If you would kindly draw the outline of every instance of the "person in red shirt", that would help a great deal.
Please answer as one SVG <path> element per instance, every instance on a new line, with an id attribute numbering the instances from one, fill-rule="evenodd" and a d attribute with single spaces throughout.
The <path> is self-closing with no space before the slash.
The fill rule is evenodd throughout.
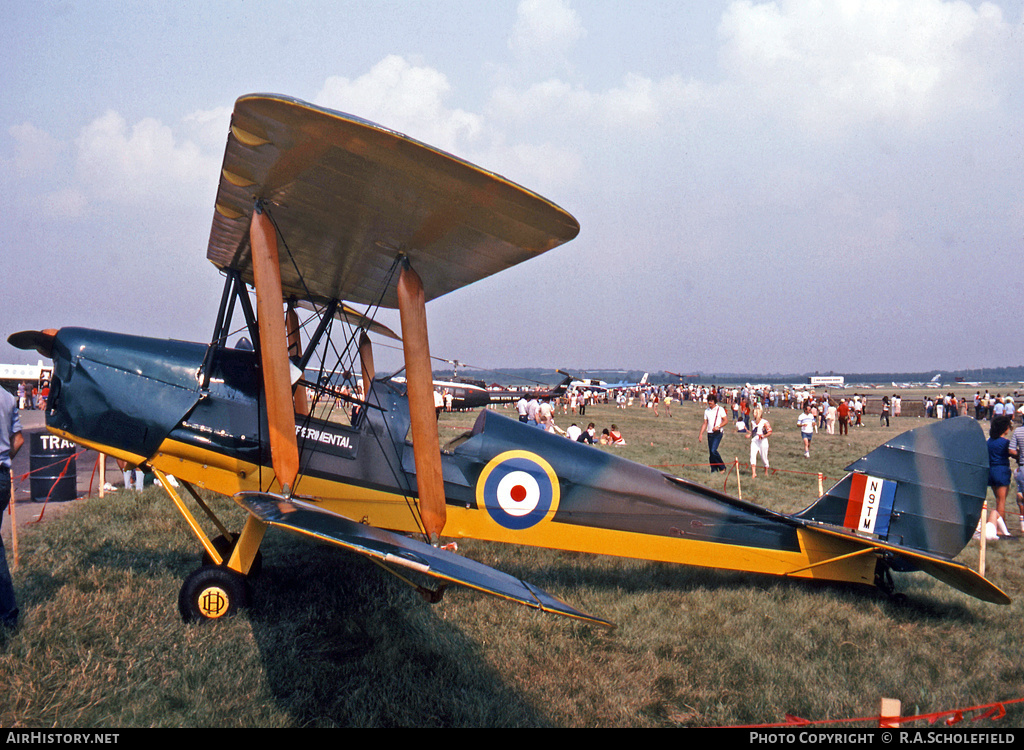
<path id="1" fill-rule="evenodd" d="M 848 435 L 848 433 L 850 414 L 849 405 L 845 399 L 841 399 L 837 409 L 837 414 L 839 426 L 839 434 L 842 435 Z"/>

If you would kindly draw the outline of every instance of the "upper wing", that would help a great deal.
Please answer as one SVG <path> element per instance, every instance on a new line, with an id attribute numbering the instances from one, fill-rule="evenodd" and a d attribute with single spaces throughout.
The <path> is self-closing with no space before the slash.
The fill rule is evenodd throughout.
<path id="1" fill-rule="evenodd" d="M 579 611 L 529 583 L 464 557 L 400 535 L 353 521 L 312 504 L 267 493 L 247 492 L 235 496 L 236 502 L 263 522 L 321 540 L 390 564 L 407 568 L 443 580 L 460 584 L 490 594 L 546 611 L 613 628 L 612 623 Z"/>
<path id="2" fill-rule="evenodd" d="M 222 171 L 207 257 L 218 267 L 238 269 L 247 282 L 252 282 L 248 228 L 255 200 L 265 201 L 286 245 L 280 261 L 284 296 L 320 303 L 337 298 L 363 304 L 377 304 L 396 256 L 404 251 L 422 278 L 427 301 L 529 259 L 574 238 L 580 230 L 577 221 L 557 205 L 501 177 L 427 145 L 364 120 L 282 96 L 250 94 L 236 101 Z M 398 307 L 393 283 L 384 291 L 383 306 Z"/>

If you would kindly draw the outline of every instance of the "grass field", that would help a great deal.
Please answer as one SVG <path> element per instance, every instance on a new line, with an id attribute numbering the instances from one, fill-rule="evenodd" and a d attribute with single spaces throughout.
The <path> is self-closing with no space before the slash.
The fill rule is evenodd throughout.
<path id="1" fill-rule="evenodd" d="M 905 715 L 938 712 L 1024 698 L 1024 659 L 1021 638 L 1024 542 L 1004 541 L 989 547 L 988 575 L 1016 601 L 1006 608 L 976 601 L 920 573 L 895 576 L 908 600 L 900 604 L 870 590 L 460 540 L 460 552 L 531 581 L 586 611 L 618 623 L 611 632 L 455 588 L 438 605 L 427 604 L 400 582 L 360 559 L 272 530 L 264 543 L 264 572 L 255 583 L 253 609 L 228 622 L 183 626 L 175 607 L 181 580 L 198 565 L 197 545 L 164 496 L 152 491 L 80 503 L 62 519 L 22 538 L 22 562 L 14 578 L 23 611 L 23 628 L 0 644 L 0 727 L 258 726 L 709 726 L 781 722 L 787 713 L 815 721 L 877 715 L 881 696 L 901 699 Z M 843 476 L 843 467 L 887 438 L 924 421 L 905 417 L 886 430 L 873 417 L 846 437 L 819 435 L 805 459 L 793 410 L 774 410 L 770 459 L 779 473 L 752 481 L 744 464 L 742 497 L 787 513 L 807 506 L 817 495 L 819 471 L 827 486 Z M 618 453 L 676 474 L 710 482 L 705 445 L 696 442 L 701 410 L 683 403 L 657 419 L 650 410 L 592 407 L 580 422 L 618 423 L 628 443 Z M 441 419 L 442 443 L 470 425 L 474 414 L 451 414 Z M 1015 703 L 1001 720 L 984 719 L 971 726 L 1024 726 L 1024 711 Z M 747 440 L 730 434 L 721 446 L 725 459 L 748 457 Z M 240 525 L 242 514 L 226 498 L 219 506 Z M 960 559 L 976 567 L 978 547 L 972 543 Z M 1015 504 L 1010 500 L 1010 527 L 1018 529 Z M 727 490 L 737 494 L 736 476 L 729 475 Z M 574 418 L 558 414 L 557 423 L 565 428 Z"/>

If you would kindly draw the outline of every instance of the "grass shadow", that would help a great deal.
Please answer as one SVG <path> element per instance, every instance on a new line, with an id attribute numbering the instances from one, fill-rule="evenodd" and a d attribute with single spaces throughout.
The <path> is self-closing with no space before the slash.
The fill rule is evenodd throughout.
<path id="1" fill-rule="evenodd" d="M 491 668 L 475 642 L 439 616 L 439 609 L 421 600 L 411 589 L 362 558 L 300 540 L 283 540 L 268 549 L 263 573 L 255 583 L 253 607 L 248 614 L 268 684 L 276 702 L 298 726 L 447 727 L 550 726 L 551 720 L 510 685 L 508 678 Z"/>
<path id="2" fill-rule="evenodd" d="M 943 620 L 954 619 L 969 625 L 977 620 L 976 612 L 956 599 L 959 595 L 923 574 L 898 574 L 896 594 L 890 594 L 872 585 L 773 576 L 765 574 L 688 566 L 668 563 L 616 558 L 599 558 L 583 553 L 552 552 L 560 563 L 539 565 L 521 562 L 503 566 L 503 571 L 549 590 L 568 591 L 575 589 L 591 589 L 607 595 L 615 591 L 626 597 L 662 592 L 678 593 L 756 591 L 768 594 L 822 595 L 854 604 L 879 605 L 886 614 L 895 619 L 913 618 Z"/>
<path id="3" fill-rule="evenodd" d="M 24 540 L 22 565 L 15 577 L 23 625 L 0 652 L 0 680 L 10 691 L 0 710 L 3 725 L 122 726 L 434 726 L 551 726 L 555 721 L 516 687 L 516 677 L 493 668 L 475 640 L 460 630 L 458 602 L 430 606 L 403 584 L 357 556 L 280 533 L 264 539 L 264 572 L 252 582 L 252 608 L 230 621 L 185 625 L 177 614 L 177 593 L 185 576 L 200 565 L 198 545 L 179 527 L 166 501 L 158 496 L 101 508 L 90 502 Z"/>

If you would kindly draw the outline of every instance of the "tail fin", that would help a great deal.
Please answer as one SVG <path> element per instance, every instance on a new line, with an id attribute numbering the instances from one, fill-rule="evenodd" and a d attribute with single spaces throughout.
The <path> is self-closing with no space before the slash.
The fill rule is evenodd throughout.
<path id="1" fill-rule="evenodd" d="M 948 559 L 957 555 L 970 540 L 978 524 L 987 490 L 989 459 L 984 433 L 976 421 L 968 416 L 938 421 L 899 435 L 847 467 L 850 473 L 807 509 L 797 514 L 797 518 L 838 526 L 901 547 Z"/>

